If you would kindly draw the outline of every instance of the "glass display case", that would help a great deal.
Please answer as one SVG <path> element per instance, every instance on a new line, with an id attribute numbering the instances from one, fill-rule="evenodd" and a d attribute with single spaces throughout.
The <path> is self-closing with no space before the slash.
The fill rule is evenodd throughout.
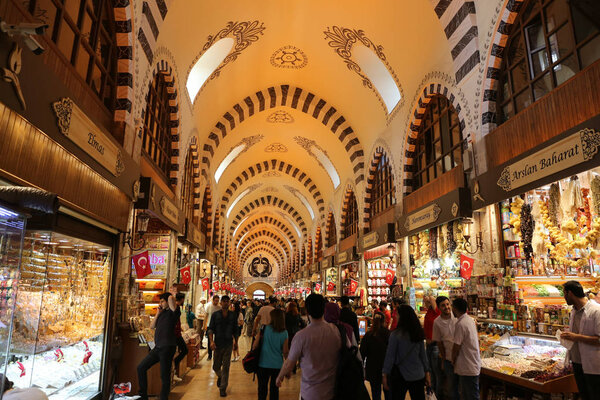
<path id="1" fill-rule="evenodd" d="M 110 275 L 112 260 L 112 251 L 109 247 L 57 233 L 45 231 L 27 231 L 23 243 L 21 273 L 15 304 L 6 375 L 18 387 L 24 388 L 32 386 L 40 387 L 51 399 L 86 399 L 99 392 L 105 339 L 106 312 L 110 289 Z"/>
<path id="2" fill-rule="evenodd" d="M 16 296 L 19 283 L 19 276 L 23 239 L 26 222 L 26 218 L 22 215 L 0 205 L 0 373 L 5 374 L 9 358 L 9 350 L 12 327 L 14 321 L 13 316 Z M 3 385 L 4 381 L 0 381 L 0 394 L 4 391 Z"/>

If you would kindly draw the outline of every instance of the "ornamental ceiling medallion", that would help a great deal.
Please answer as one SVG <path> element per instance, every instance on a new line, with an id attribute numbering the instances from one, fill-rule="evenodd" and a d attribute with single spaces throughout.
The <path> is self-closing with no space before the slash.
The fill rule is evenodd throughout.
<path id="1" fill-rule="evenodd" d="M 277 193 L 279 190 L 276 188 L 272 186 L 270 186 L 262 190 L 263 193 Z"/>
<path id="2" fill-rule="evenodd" d="M 271 144 L 266 147 L 264 151 L 268 153 L 284 153 L 288 151 L 288 149 L 284 144 L 276 142 Z"/>
<path id="3" fill-rule="evenodd" d="M 284 110 L 279 110 L 272 113 L 267 117 L 266 121 L 270 123 L 293 123 L 294 119 L 291 114 L 290 114 Z"/>
<path id="4" fill-rule="evenodd" d="M 208 82 L 218 77 L 225 66 L 235 61 L 242 52 L 253 43 L 259 40 L 261 35 L 263 35 L 265 30 L 264 23 L 257 20 L 253 21 L 244 21 L 240 22 L 229 21 L 226 26 L 214 35 L 209 35 L 200 53 L 195 58 L 190 65 L 187 72 L 187 77 L 201 56 L 215 43 L 220 40 L 228 37 L 234 39 L 235 43 L 231 51 L 223 61 L 214 71 L 209 77 L 197 93 L 201 92 Z"/>
<path id="5" fill-rule="evenodd" d="M 364 86 L 372 90 L 377 97 L 387 117 L 388 124 L 404 102 L 404 95 L 402 87 L 395 72 L 387 60 L 383 50 L 383 46 L 374 44 L 365 34 L 363 30 L 351 29 L 337 26 L 333 26 L 324 31 L 325 37 L 329 44 L 344 61 L 349 70 L 353 71 L 358 74 Z M 401 99 L 392 111 L 388 112 L 387 108 L 380 94 L 371 81 L 361 68 L 352 58 L 352 46 L 357 43 L 363 45 L 372 50 L 385 65 L 390 74 L 393 78 L 401 94 Z"/>
<path id="6" fill-rule="evenodd" d="M 274 177 L 280 177 L 281 175 L 282 174 L 277 171 L 271 170 L 272 171 L 268 171 L 263 174 L 263 177 L 267 178 Z"/>
<path id="7" fill-rule="evenodd" d="M 232 150 L 239 146 L 243 144 L 245 145 L 244 149 L 232 160 L 230 161 L 229 165 L 233 164 L 240 156 L 246 152 L 253 146 L 261 141 L 264 137 L 265 136 L 258 134 L 260 135 L 255 135 L 246 137 L 244 138 L 239 142 L 230 148 L 227 154 L 231 153 Z"/>
<path id="8" fill-rule="evenodd" d="M 303 51 L 292 45 L 288 45 L 280 48 L 274 52 L 270 59 L 271 64 L 275 67 L 280 68 L 295 69 L 299 69 L 304 67 L 308 64 L 308 59 L 306 55 Z"/>

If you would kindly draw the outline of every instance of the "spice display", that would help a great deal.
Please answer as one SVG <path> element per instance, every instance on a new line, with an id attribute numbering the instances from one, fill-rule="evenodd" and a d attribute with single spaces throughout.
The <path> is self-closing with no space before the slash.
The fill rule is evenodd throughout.
<path id="1" fill-rule="evenodd" d="M 533 251 L 532 243 L 533 237 L 533 221 L 531 212 L 532 208 L 530 204 L 523 204 L 521 208 L 520 219 L 520 229 L 522 240 L 523 245 L 522 247 L 524 256 L 527 260 L 531 259 Z"/>

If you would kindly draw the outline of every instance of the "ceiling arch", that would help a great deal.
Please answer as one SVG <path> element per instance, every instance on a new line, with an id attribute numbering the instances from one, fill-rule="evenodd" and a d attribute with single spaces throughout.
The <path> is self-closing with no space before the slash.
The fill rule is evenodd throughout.
<path id="1" fill-rule="evenodd" d="M 243 251 L 246 245 L 255 240 L 259 238 L 265 237 L 270 238 L 277 242 L 286 252 L 286 260 L 290 258 L 293 251 L 293 246 L 287 242 L 282 234 L 278 232 L 265 229 L 258 229 L 248 235 L 240 242 L 235 246 L 239 251 Z"/>
<path id="2" fill-rule="evenodd" d="M 283 200 L 276 196 L 266 195 L 251 201 L 238 211 L 232 221 L 230 227 L 230 233 L 234 230 L 239 222 L 243 219 L 245 215 L 263 206 L 273 206 L 279 208 L 289 214 L 297 223 L 304 236 L 307 232 L 307 227 L 299 212 L 292 207 L 287 201 Z"/>
<path id="3" fill-rule="evenodd" d="M 343 146 L 352 164 L 355 182 L 358 184 L 364 180 L 363 170 L 364 166 L 364 150 L 357 135 L 344 116 L 333 106 L 324 99 L 307 90 L 292 85 L 284 84 L 265 89 L 248 96 L 236 104 L 222 116 L 209 133 L 207 142 L 203 148 L 202 165 L 203 163 L 202 174 L 206 177 L 211 164 L 211 160 L 222 140 L 246 119 L 260 112 L 282 106 L 293 108 L 313 117 L 329 129 L 338 139 Z"/>
<path id="4" fill-rule="evenodd" d="M 296 248 L 297 243 L 296 234 L 295 236 L 286 223 L 281 221 L 275 217 L 269 216 L 263 216 L 252 220 L 245 221 L 243 229 L 239 230 L 234 238 L 234 244 L 237 237 L 241 238 L 247 232 L 257 227 L 262 227 L 267 225 L 275 227 L 280 230 L 284 232 L 289 239 Z"/>
<path id="5" fill-rule="evenodd" d="M 221 214 L 225 213 L 227 206 L 235 191 L 251 178 L 256 177 L 262 173 L 270 171 L 276 171 L 282 174 L 285 174 L 295 179 L 303 185 L 315 201 L 318 207 L 319 214 L 323 215 L 325 209 L 324 206 L 325 202 L 320 191 L 315 182 L 311 179 L 307 173 L 287 162 L 275 159 L 271 159 L 252 165 L 241 172 L 230 184 L 225 191 L 222 197 L 221 208 Z"/>
<path id="6" fill-rule="evenodd" d="M 252 250 L 256 246 L 261 244 L 272 248 L 275 252 L 279 254 L 280 263 L 280 267 L 284 266 L 289 260 L 285 251 L 278 242 L 269 237 L 263 236 L 254 242 L 255 243 L 250 244 L 239 253 L 237 260 L 244 261 L 247 259 L 248 255 Z"/>
<path id="7" fill-rule="evenodd" d="M 247 260 L 258 253 L 266 253 L 270 255 L 275 259 L 277 263 L 277 267 L 283 265 L 283 259 L 281 250 L 269 242 L 264 241 L 260 241 L 252 244 L 248 249 L 243 259 L 239 260 L 239 264 L 241 268 L 244 268 Z"/>

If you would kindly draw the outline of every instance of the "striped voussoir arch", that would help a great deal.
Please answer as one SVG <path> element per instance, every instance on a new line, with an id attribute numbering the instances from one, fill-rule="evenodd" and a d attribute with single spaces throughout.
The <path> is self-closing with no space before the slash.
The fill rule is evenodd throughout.
<path id="1" fill-rule="evenodd" d="M 271 216 L 260 216 L 253 220 L 246 220 L 244 228 L 238 231 L 234 239 L 234 243 L 237 237 L 241 237 L 248 231 L 256 227 L 264 224 L 267 225 L 272 225 L 285 232 L 290 240 L 295 246 L 297 242 L 296 236 L 289 228 L 287 223 L 282 221 L 275 217 Z"/>
<path id="2" fill-rule="evenodd" d="M 335 230 L 335 215 L 332 210 L 330 210 L 327 217 L 325 228 L 325 246 L 327 246 L 327 239 L 328 239 L 330 235 L 332 226 L 333 226 Z M 337 237 L 335 241 L 337 244 Z M 335 233 L 337 234 L 337 228 Z"/>
<path id="3" fill-rule="evenodd" d="M 340 221 L 340 233 L 343 234 L 346 220 L 347 217 L 348 207 L 351 196 L 354 192 L 353 188 L 349 185 L 348 186 L 344 194 L 344 196 L 342 204 L 342 209 Z M 355 197 L 356 199 L 356 194 Z"/>
<path id="4" fill-rule="evenodd" d="M 372 206 L 371 201 L 374 180 L 377 167 L 382 157 L 385 153 L 384 148 L 380 146 L 376 148 L 372 159 L 369 166 L 366 183 L 365 194 L 363 224 L 364 222 L 364 228 L 366 229 L 370 228 L 371 206 Z"/>
<path id="5" fill-rule="evenodd" d="M 276 229 L 267 227 L 265 225 L 261 225 L 248 230 L 248 236 L 241 242 L 239 247 L 237 244 L 241 237 L 236 238 L 234 241 L 234 245 L 237 247 L 243 249 L 245 245 L 246 245 L 252 242 L 245 239 L 251 237 L 255 237 L 258 235 L 262 235 L 262 232 L 268 231 L 281 238 L 288 240 L 291 244 L 292 248 L 290 250 L 297 247 L 297 243 L 290 238 L 289 234 L 281 230 Z"/>
<path id="6" fill-rule="evenodd" d="M 160 29 L 168 12 L 169 7 L 173 0 L 144 0 L 142 6 L 142 17 L 139 29 L 138 28 L 137 38 L 146 57 L 149 63 L 152 63 L 155 50 Z"/>
<path id="7" fill-rule="evenodd" d="M 200 215 L 200 208 L 201 200 L 200 185 L 201 187 L 200 178 L 200 170 L 198 148 L 196 135 L 191 138 L 190 145 L 188 151 L 188 156 L 192 158 L 193 172 L 193 216 L 196 221 L 199 221 Z"/>
<path id="8" fill-rule="evenodd" d="M 132 29 L 132 5 L 130 0 L 113 0 L 113 8 L 115 23 L 117 54 L 117 78 L 116 99 L 114 117 L 115 122 L 125 122 L 130 121 L 134 97 L 133 86 L 133 74 L 134 68 L 133 51 L 134 39 Z"/>
<path id="9" fill-rule="evenodd" d="M 307 174 L 298 168 L 284 161 L 273 159 L 257 163 L 249 167 L 237 176 L 231 183 L 222 197 L 222 201 L 220 207 L 223 216 L 229 202 L 236 190 L 242 186 L 246 182 L 252 178 L 264 172 L 274 170 L 288 175 L 296 179 L 307 189 L 314 199 L 319 209 L 319 213 L 323 215 L 325 209 L 324 205 L 325 203 L 320 191 L 317 186 Z"/>
<path id="10" fill-rule="evenodd" d="M 404 171 L 405 175 L 403 183 L 403 194 L 406 195 L 412 192 L 412 177 L 414 170 L 416 144 L 418 135 L 427 105 L 433 96 L 438 95 L 444 96 L 451 103 L 458 115 L 460 128 L 463 136 L 463 142 L 466 143 L 470 140 L 470 133 L 464 131 L 466 126 L 463 116 L 461 112 L 462 108 L 457 99 L 448 87 L 441 84 L 432 83 L 425 87 L 417 103 L 407 137 L 405 152 Z"/>
<path id="11" fill-rule="evenodd" d="M 260 207 L 269 205 L 272 206 L 277 207 L 288 213 L 293 219 L 295 219 L 304 235 L 306 234 L 307 230 L 306 225 L 299 212 L 294 209 L 289 203 L 275 196 L 267 195 L 254 200 L 247 204 L 244 208 L 239 211 L 230 226 L 230 233 L 234 231 L 238 223 L 243 219 L 245 215 Z"/>
<path id="12" fill-rule="evenodd" d="M 212 224 L 212 192 L 209 184 L 206 185 L 201 206 L 201 210 L 206 210 L 206 215 L 202 215 L 201 218 L 205 218 L 206 224 L 206 232 L 205 232 L 207 243 L 208 244 L 210 243 Z"/>
<path id="13" fill-rule="evenodd" d="M 240 257 L 243 257 L 247 249 L 244 247 L 255 241 L 262 240 L 272 241 L 274 243 L 279 245 L 284 253 L 285 257 L 284 258 L 286 261 L 292 250 L 282 238 L 278 235 L 272 232 L 265 230 L 261 232 L 254 233 L 249 237 L 244 239 L 240 244 L 239 249 L 243 249 L 240 252 Z"/>
<path id="14" fill-rule="evenodd" d="M 312 242 L 312 238 L 309 237 L 308 241 L 307 256 L 307 262 L 309 265 L 313 263 L 314 257 L 313 246 Z"/>
<path id="15" fill-rule="evenodd" d="M 519 13 L 522 7 L 524 0 L 507 0 L 494 35 L 488 60 L 488 64 L 484 80 L 484 87 L 482 105 L 482 135 L 486 135 L 496 127 L 496 103 L 498 90 L 497 85 L 505 52 L 505 47 L 512 29 L 513 24 Z"/>
<path id="16" fill-rule="evenodd" d="M 456 82 L 459 83 L 470 72 L 479 65 L 480 59 L 476 10 L 474 1 L 460 0 L 430 0 L 436 14 L 441 24 L 448 41 L 453 61 Z"/>
<path id="17" fill-rule="evenodd" d="M 343 115 L 334 107 L 327 103 L 327 101 L 304 89 L 289 85 L 278 85 L 259 91 L 252 95 L 248 96 L 238 103 L 234 105 L 230 111 L 226 112 L 208 135 L 208 142 L 204 145 L 202 162 L 203 166 L 202 174 L 207 176 L 212 157 L 223 139 L 247 118 L 267 109 L 272 109 L 280 106 L 293 108 L 313 117 L 331 130 L 338 138 L 347 152 L 353 168 L 355 184 L 364 180 L 363 170 L 364 166 L 364 151 L 358 137 Z"/>

